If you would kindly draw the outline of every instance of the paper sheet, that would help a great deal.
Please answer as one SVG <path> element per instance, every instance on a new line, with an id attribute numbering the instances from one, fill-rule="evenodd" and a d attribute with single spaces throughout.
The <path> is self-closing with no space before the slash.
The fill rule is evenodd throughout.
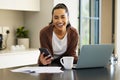
<path id="1" fill-rule="evenodd" d="M 16 72 L 29 73 L 59 73 L 63 72 L 61 69 L 61 67 L 51 67 L 53 66 L 49 67 L 43 67 L 45 66 L 41 67 L 24 67 L 11 70 L 12 72 Z"/>

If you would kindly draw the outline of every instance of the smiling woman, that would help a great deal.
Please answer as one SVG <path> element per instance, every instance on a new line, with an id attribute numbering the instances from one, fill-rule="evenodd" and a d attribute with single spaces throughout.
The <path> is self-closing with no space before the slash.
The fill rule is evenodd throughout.
<path id="1" fill-rule="evenodd" d="M 51 58 L 47 59 L 47 55 L 46 57 L 42 56 L 45 54 L 40 54 L 38 61 L 38 64 L 41 65 L 48 65 L 52 63 L 58 63 L 56 64 L 61 65 L 60 63 L 60 59 L 64 56 L 73 56 L 74 58 L 74 63 L 76 63 L 78 58 L 76 54 L 76 52 L 78 41 L 78 34 L 77 30 L 73 27 L 71 25 L 69 19 L 69 14 L 68 9 L 66 5 L 62 3 L 57 4 L 53 9 L 52 12 L 52 19 L 49 25 L 43 28 L 40 32 L 40 43 L 42 48 L 47 48 L 51 54 L 52 56 Z"/>

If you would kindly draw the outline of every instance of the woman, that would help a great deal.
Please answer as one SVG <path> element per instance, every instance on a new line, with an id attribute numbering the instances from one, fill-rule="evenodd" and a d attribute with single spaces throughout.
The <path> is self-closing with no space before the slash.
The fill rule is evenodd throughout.
<path id="1" fill-rule="evenodd" d="M 76 63 L 78 58 L 76 54 L 76 52 L 78 41 L 78 35 L 77 30 L 70 25 L 69 18 L 69 14 L 68 9 L 65 4 L 61 3 L 59 4 L 58 4 L 53 8 L 52 13 L 52 18 L 51 23 L 40 31 L 40 43 L 42 48 L 47 48 L 51 54 L 52 56 L 52 57 L 48 59 L 47 60 L 48 56 L 44 57 L 44 54 L 40 54 L 38 61 L 38 64 L 41 65 L 48 65 L 52 63 L 55 63 L 60 64 L 60 58 L 64 56 L 73 56 L 74 58 L 74 63 Z"/>

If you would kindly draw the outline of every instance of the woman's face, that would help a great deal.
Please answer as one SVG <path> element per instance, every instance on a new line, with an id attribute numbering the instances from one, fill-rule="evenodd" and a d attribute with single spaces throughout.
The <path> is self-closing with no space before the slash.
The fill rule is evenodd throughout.
<path id="1" fill-rule="evenodd" d="M 53 15 L 53 19 L 52 17 L 53 21 L 53 25 L 54 24 L 56 29 L 61 30 L 67 29 L 66 28 L 66 27 L 68 23 L 68 16 L 65 10 L 63 9 L 55 9 Z"/>

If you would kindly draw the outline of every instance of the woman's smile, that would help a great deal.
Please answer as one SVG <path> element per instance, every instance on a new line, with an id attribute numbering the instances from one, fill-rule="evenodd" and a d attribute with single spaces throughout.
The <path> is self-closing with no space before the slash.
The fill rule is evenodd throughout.
<path id="1" fill-rule="evenodd" d="M 57 23 L 56 26 L 61 27 L 65 26 L 64 25 L 63 23 Z"/>

